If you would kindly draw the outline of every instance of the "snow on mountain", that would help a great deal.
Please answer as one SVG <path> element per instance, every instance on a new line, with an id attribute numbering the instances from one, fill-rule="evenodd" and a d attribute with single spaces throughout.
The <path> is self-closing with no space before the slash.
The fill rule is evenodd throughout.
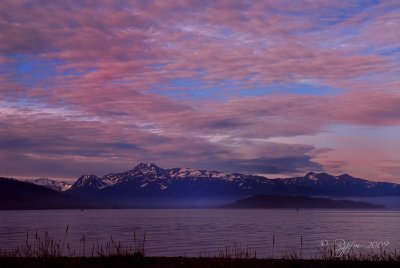
<path id="1" fill-rule="evenodd" d="M 177 168 L 173 169 L 167 170 L 167 172 L 170 178 L 182 179 L 187 178 L 215 178 L 232 181 L 235 178 L 239 178 L 239 176 L 237 176 L 230 174 L 222 172 L 215 171 L 199 170 L 188 168 Z"/>
<path id="2" fill-rule="evenodd" d="M 82 175 L 71 187 L 71 189 L 84 188 L 84 187 L 87 188 L 100 189 L 104 188 L 108 186 L 105 181 L 95 175 Z"/>
<path id="3" fill-rule="evenodd" d="M 317 181 L 318 179 L 317 174 L 313 172 L 311 172 L 307 174 L 306 177 L 310 180 Z"/>
<path id="4" fill-rule="evenodd" d="M 255 194 L 269 194 L 318 195 L 330 196 L 335 195 L 359 195 L 400 194 L 400 185 L 389 183 L 373 182 L 359 178 L 355 178 L 347 174 L 336 176 L 325 173 L 310 172 L 303 177 L 297 177 L 282 179 L 269 179 L 261 176 L 241 174 L 183 168 L 163 169 L 152 163 L 141 163 L 127 172 L 106 175 L 100 178 L 94 175 L 83 175 L 72 185 L 70 192 L 100 192 L 116 196 L 123 194 L 130 196 L 152 196 L 167 195 L 171 196 L 182 195 L 236 195 L 243 196 Z"/>
<path id="5" fill-rule="evenodd" d="M 38 185 L 46 187 L 59 192 L 62 192 L 70 189 L 72 185 L 71 184 L 64 181 L 50 180 L 52 179 L 44 178 L 37 178 L 39 179 L 31 180 L 25 180 L 28 182 Z"/>
<path id="6" fill-rule="evenodd" d="M 119 173 L 111 173 L 101 178 L 94 175 L 85 175 L 80 177 L 73 185 L 71 189 L 90 188 L 99 190 L 114 186 L 119 186 L 127 184 L 135 185 L 139 188 L 157 188 L 161 190 L 167 190 L 172 183 L 180 181 L 190 181 L 194 182 L 199 180 L 204 181 L 223 181 L 229 183 L 234 183 L 243 189 L 251 189 L 253 183 L 268 183 L 269 179 L 259 176 L 252 176 L 240 174 L 231 174 L 223 172 L 202 170 L 187 168 L 181 168 L 163 169 L 152 163 L 140 163 L 140 164 L 127 172 Z"/>

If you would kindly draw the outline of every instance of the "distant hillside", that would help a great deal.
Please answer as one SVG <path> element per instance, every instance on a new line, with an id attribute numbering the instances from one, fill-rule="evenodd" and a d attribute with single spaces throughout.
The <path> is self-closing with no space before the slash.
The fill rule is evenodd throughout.
<path id="1" fill-rule="evenodd" d="M 46 187 L 41 186 L 26 182 L 19 181 L 12 179 L 0 177 L 0 209 L 52 209 L 87 208 L 94 207 L 87 202 L 83 202 L 81 199 L 57 192 Z"/>
<path id="2" fill-rule="evenodd" d="M 321 198 L 302 196 L 295 196 L 273 195 L 259 195 L 239 200 L 231 204 L 222 207 L 229 208 L 333 208 L 337 209 L 358 208 L 384 208 L 384 205 L 376 205 L 364 202 L 359 202 L 347 200 L 334 200 L 327 198 Z"/>

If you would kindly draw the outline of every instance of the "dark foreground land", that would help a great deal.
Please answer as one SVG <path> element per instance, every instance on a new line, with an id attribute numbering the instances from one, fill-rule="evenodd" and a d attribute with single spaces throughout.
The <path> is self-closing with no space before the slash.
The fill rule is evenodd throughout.
<path id="1" fill-rule="evenodd" d="M 192 267 L 196 268 L 211 267 L 276 267 L 280 268 L 293 267 L 359 267 L 400 267 L 400 260 L 387 261 L 355 260 L 313 260 L 291 259 L 242 259 L 210 257 L 189 258 L 181 257 L 150 257 L 138 258 L 133 256 L 131 257 L 105 257 L 83 258 L 78 257 L 36 258 L 27 258 L 5 257 L 0 258 L 0 267 L 79 267 L 147 267 L 151 268 L 162 267 Z"/>
<path id="2" fill-rule="evenodd" d="M 82 239 L 83 245 L 81 254 L 71 249 L 66 240 L 69 228 L 67 225 L 64 241 L 58 241 L 51 237 L 46 232 L 44 236 L 36 233 L 33 240 L 29 240 L 29 233 L 25 244 L 12 250 L 0 251 L 0 268 L 13 267 L 31 267 L 35 268 L 50 267 L 72 267 L 76 268 L 85 267 L 110 267 L 114 268 L 141 267 L 149 268 L 166 267 L 191 267 L 196 268 L 219 267 L 274 267 L 278 268 L 295 267 L 361 267 L 372 267 L 376 268 L 385 267 L 395 267 L 400 268 L 400 255 L 397 250 L 389 251 L 382 249 L 377 252 L 367 252 L 351 250 L 335 251 L 335 247 L 325 247 L 310 255 L 312 259 L 302 259 L 302 249 L 299 251 L 294 249 L 287 252 L 281 257 L 264 259 L 258 258 L 255 251 L 236 245 L 232 247 L 226 247 L 216 255 L 210 255 L 205 251 L 200 253 L 199 257 L 153 257 L 145 255 L 146 230 L 142 239 L 138 238 L 135 230 L 133 231 L 134 243 L 130 245 L 125 245 L 121 242 L 117 242 L 112 239 L 104 245 L 92 245 L 92 250 L 88 252 L 85 241 L 85 235 Z"/>

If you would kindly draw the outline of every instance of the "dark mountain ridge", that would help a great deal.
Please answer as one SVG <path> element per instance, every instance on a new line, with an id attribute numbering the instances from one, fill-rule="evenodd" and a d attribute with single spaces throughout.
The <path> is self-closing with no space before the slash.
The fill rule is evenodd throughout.
<path id="1" fill-rule="evenodd" d="M 336 176 L 325 173 L 318 173 L 310 172 L 303 177 L 298 177 L 283 179 L 269 179 L 261 176 L 230 173 L 183 168 L 163 169 L 153 164 L 145 164 L 141 163 L 133 169 L 126 172 L 106 175 L 101 178 L 94 175 L 82 175 L 67 192 L 72 193 L 85 193 L 93 196 L 100 195 L 106 198 L 113 198 L 117 196 L 122 199 L 163 197 L 167 198 L 208 197 L 238 197 L 251 196 L 259 194 L 311 195 L 316 196 L 352 196 L 356 197 L 369 196 L 379 196 L 400 195 L 400 185 L 386 182 L 375 182 L 353 177 L 347 174 Z"/>
<path id="2" fill-rule="evenodd" d="M 9 209 L 7 210 L 20 209 L 66 209 L 89 208 L 95 208 L 95 205 L 92 204 L 87 200 L 81 198 L 73 197 L 67 194 L 61 193 L 43 186 L 33 184 L 28 182 L 24 182 L 8 178 L 0 177 L 0 209 L 2 210 Z"/>
<path id="3" fill-rule="evenodd" d="M 20 208 L 24 202 L 30 203 L 29 207 L 45 207 L 47 203 L 49 208 L 82 208 L 86 207 L 107 208 L 156 207 L 215 207 L 230 203 L 243 198 L 260 195 L 312 196 L 317 197 L 331 197 L 335 199 L 362 198 L 369 198 L 391 196 L 400 197 L 400 185 L 386 182 L 375 182 L 353 177 L 347 174 L 336 176 L 325 173 L 308 172 L 304 177 L 296 177 L 284 179 L 271 179 L 261 176 L 182 168 L 163 169 L 152 163 L 141 163 L 129 171 L 120 173 L 111 173 L 102 177 L 94 175 L 83 175 L 67 190 L 61 193 L 29 183 L 24 184 L 16 181 L 3 179 L 0 188 L 2 207 Z"/>

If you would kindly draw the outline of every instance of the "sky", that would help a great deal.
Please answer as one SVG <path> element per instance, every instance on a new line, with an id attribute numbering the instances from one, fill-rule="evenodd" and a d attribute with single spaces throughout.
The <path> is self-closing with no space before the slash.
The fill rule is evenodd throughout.
<path id="1" fill-rule="evenodd" d="M 310 171 L 325 172 L 337 175 L 344 173 L 377 181 L 400 182 L 400 1 L 323 1 L 182 1 L 44 1 L 2 0 L 0 4 L 0 176 L 23 178 L 45 177 L 54 178 L 76 178 L 83 174 L 104 174 L 129 170 L 141 162 L 153 162 L 164 168 L 185 167 L 264 175 L 271 178 L 302 175 Z"/>

